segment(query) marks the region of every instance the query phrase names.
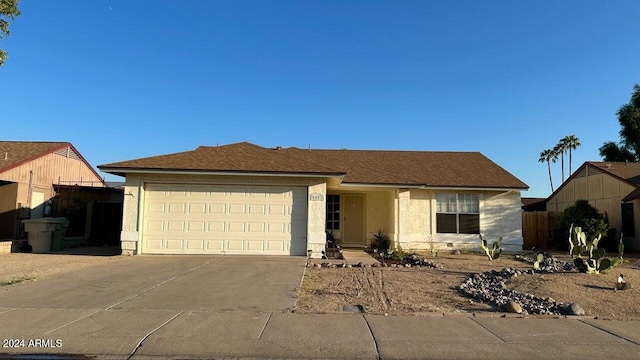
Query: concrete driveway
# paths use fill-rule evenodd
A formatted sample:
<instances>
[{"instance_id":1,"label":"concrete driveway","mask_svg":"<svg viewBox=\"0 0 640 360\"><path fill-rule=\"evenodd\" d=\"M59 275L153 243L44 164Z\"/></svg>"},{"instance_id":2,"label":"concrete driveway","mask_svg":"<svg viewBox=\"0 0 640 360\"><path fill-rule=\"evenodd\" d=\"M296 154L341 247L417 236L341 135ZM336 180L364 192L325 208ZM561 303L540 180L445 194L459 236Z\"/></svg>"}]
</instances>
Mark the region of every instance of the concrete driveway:
<instances>
[{"instance_id":1,"label":"concrete driveway","mask_svg":"<svg viewBox=\"0 0 640 360\"><path fill-rule=\"evenodd\" d=\"M305 257L230 256L135 256L66 273L53 278L10 286L0 287L0 339L26 339L25 346L1 347L0 353L94 354L120 357L131 354L145 336L172 320L179 324L190 319L196 323L183 324L192 331L210 323L225 324L225 318L233 314L234 321L249 325L253 322L261 328L270 314L284 312L293 305L304 271ZM28 340L53 340L44 346L28 346ZM55 340L61 340L61 346L56 346ZM214 331L225 331L222 327Z\"/></svg>"},{"instance_id":2,"label":"concrete driveway","mask_svg":"<svg viewBox=\"0 0 640 360\"><path fill-rule=\"evenodd\" d=\"M303 275L305 259L300 257L222 256L139 256L127 258L111 263L100 264L77 271L65 273L54 278L15 286L0 288L0 306L12 308L83 309L156 310L211 311L222 312L262 312L283 311L292 306Z\"/></svg>"}]
</instances>

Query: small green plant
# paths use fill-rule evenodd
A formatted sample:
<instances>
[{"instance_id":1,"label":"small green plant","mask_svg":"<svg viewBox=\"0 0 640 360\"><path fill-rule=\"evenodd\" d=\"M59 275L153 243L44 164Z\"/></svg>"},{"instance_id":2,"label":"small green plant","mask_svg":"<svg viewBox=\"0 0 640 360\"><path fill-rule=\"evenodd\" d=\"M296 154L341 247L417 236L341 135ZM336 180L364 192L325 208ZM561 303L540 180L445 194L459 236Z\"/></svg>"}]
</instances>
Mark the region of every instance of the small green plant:
<instances>
[{"instance_id":1,"label":"small green plant","mask_svg":"<svg viewBox=\"0 0 640 360\"><path fill-rule=\"evenodd\" d=\"M490 261L492 261L499 258L503 250L500 246L501 243L503 239L501 236L497 241L495 241L490 249L488 246L487 241L481 236L483 235L479 235L479 236L481 243L481 247L484 251Z\"/></svg>"},{"instance_id":2,"label":"small green plant","mask_svg":"<svg viewBox=\"0 0 640 360\"><path fill-rule=\"evenodd\" d=\"M569 252L574 261L574 264L581 273L599 274L601 272L605 272L623 263L623 255L624 249L622 233L621 233L618 249L618 256L612 259L606 258L604 249L598 248L598 244L603 235L599 234L590 241L589 241L586 233L582 231L582 228L578 226L574 228L572 223L569 232ZM582 257L585 252L589 255Z\"/></svg>"},{"instance_id":3,"label":"small green plant","mask_svg":"<svg viewBox=\"0 0 640 360\"><path fill-rule=\"evenodd\" d=\"M375 251L382 252L386 252L390 247L390 239L388 235L381 229L380 229L373 234L374 238L371 244L371 248Z\"/></svg>"}]
</instances>

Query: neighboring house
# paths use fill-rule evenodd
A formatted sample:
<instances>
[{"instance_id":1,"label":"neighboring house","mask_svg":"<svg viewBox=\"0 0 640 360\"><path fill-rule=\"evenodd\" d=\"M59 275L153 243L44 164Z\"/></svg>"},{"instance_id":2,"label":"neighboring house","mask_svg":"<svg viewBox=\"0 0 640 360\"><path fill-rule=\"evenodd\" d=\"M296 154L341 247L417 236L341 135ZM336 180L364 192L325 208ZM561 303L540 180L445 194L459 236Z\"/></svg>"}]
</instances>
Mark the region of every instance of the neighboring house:
<instances>
[{"instance_id":1,"label":"neighboring house","mask_svg":"<svg viewBox=\"0 0 640 360\"><path fill-rule=\"evenodd\" d=\"M0 239L17 239L19 232L21 219L30 218L39 218L50 215L51 211L50 200L55 194L54 185L62 184L73 185L98 186L102 187L106 186L102 179L80 154L74 146L67 142L44 142L0 141Z\"/></svg>"},{"instance_id":2,"label":"neighboring house","mask_svg":"<svg viewBox=\"0 0 640 360\"><path fill-rule=\"evenodd\" d=\"M314 257L320 256L326 242L327 232L332 232L345 247L364 247L370 243L376 231L381 230L388 234L395 245L410 250L479 248L479 232L491 242L503 235L505 250L522 250L521 207L520 193L527 185L478 152L442 152L333 150L266 148L245 142L216 147L203 146L191 151L120 162L98 166L102 171L126 177L122 240L123 254L250 254L305 255L309 249Z\"/></svg>"},{"instance_id":3,"label":"neighboring house","mask_svg":"<svg viewBox=\"0 0 640 360\"><path fill-rule=\"evenodd\" d=\"M546 211L546 202L547 198L539 198L527 197L523 197L522 199L521 197L523 211L527 212L536 211Z\"/></svg>"},{"instance_id":4,"label":"neighboring house","mask_svg":"<svg viewBox=\"0 0 640 360\"><path fill-rule=\"evenodd\" d=\"M561 211L574 204L578 200L586 200L601 212L608 221L611 227L616 229L618 235L623 232L626 249L631 250L640 250L640 233L635 230L640 228L640 212L638 206L640 206L640 163L614 162L586 162L573 173L547 200L547 211Z\"/></svg>"}]
</instances>

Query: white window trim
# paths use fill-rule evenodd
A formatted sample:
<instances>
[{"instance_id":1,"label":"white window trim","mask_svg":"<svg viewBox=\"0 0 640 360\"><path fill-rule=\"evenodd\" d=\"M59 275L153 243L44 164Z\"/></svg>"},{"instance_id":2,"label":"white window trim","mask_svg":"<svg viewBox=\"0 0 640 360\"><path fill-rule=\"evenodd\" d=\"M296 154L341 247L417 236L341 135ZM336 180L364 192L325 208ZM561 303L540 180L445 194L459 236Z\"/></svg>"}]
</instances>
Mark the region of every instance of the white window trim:
<instances>
[{"instance_id":1,"label":"white window trim","mask_svg":"<svg viewBox=\"0 0 640 360\"><path fill-rule=\"evenodd\" d=\"M438 234L465 235L474 235L476 234L460 233L460 215L465 214L478 215L478 226L480 229L481 215L481 209L480 205L481 201L481 197L479 193L460 193L444 192L438 193L434 193L435 201L435 233ZM437 214L456 214L456 233L442 233L438 232L437 218ZM438 195L456 195L456 212L444 212L438 211ZM460 209L459 195L467 194L476 196L478 212L461 212Z\"/></svg>"}]
</instances>

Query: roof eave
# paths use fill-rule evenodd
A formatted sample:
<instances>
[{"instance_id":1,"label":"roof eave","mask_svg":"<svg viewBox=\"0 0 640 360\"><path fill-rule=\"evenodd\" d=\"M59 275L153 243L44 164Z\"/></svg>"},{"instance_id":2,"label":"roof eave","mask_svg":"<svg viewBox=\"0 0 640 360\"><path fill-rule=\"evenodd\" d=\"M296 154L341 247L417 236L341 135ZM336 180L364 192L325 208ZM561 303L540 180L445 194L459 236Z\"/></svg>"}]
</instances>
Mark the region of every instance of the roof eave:
<instances>
[{"instance_id":1,"label":"roof eave","mask_svg":"<svg viewBox=\"0 0 640 360\"><path fill-rule=\"evenodd\" d=\"M339 185L342 187L375 187L379 188L383 187L388 188L422 189L429 190L450 190L473 191L509 191L516 190L521 191L528 190L528 187L517 187L473 186L435 186L419 184L395 184L373 183L357 183L353 182L343 183Z\"/></svg>"},{"instance_id":2,"label":"roof eave","mask_svg":"<svg viewBox=\"0 0 640 360\"><path fill-rule=\"evenodd\" d=\"M305 172L264 171L251 171L225 170L171 169L136 168L122 168L98 166L99 169L104 172L121 176L125 176L130 173L135 174L162 174L185 175L212 175L231 176L235 175L246 176L268 176L291 177L319 177L323 178L330 177L344 177L344 173Z\"/></svg>"}]
</instances>

